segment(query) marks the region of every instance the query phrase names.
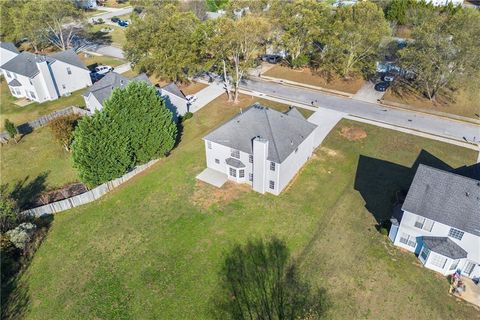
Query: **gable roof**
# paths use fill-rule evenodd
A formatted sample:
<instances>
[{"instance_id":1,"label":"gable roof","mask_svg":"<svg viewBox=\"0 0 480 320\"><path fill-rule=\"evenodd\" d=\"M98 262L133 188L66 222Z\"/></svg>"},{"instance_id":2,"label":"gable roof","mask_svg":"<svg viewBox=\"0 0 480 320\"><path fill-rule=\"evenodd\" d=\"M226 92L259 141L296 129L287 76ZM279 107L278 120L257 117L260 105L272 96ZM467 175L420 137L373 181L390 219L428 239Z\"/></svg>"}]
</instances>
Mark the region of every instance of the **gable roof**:
<instances>
[{"instance_id":1,"label":"gable roof","mask_svg":"<svg viewBox=\"0 0 480 320\"><path fill-rule=\"evenodd\" d=\"M299 119L305 120L305 118L300 112L298 109L292 106L293 107L290 107L288 111L285 112L287 115L295 117Z\"/></svg>"},{"instance_id":2,"label":"gable roof","mask_svg":"<svg viewBox=\"0 0 480 320\"><path fill-rule=\"evenodd\" d=\"M134 81L143 81L151 85L151 83L147 76L143 73L137 76L132 78L128 78L122 75L115 72L109 72L100 80L95 83L85 92L82 95L86 97L91 93L98 101L101 105L108 98L109 98L114 88L125 87L129 82Z\"/></svg>"},{"instance_id":3,"label":"gable roof","mask_svg":"<svg viewBox=\"0 0 480 320\"><path fill-rule=\"evenodd\" d=\"M58 60L66 63L83 69L88 70L72 49L61 52L57 52L49 56L34 54L24 51L19 54L1 66L1 68L11 72L19 74L31 78L38 74L39 72L37 65L38 62L44 62L53 63Z\"/></svg>"},{"instance_id":4,"label":"gable roof","mask_svg":"<svg viewBox=\"0 0 480 320\"><path fill-rule=\"evenodd\" d=\"M230 120L204 137L204 139L210 141L250 154L252 154L252 142L255 137L260 137L269 141L268 154L268 160L278 163L282 163L314 130L317 126L303 119L262 106L259 104L254 104L246 110L238 114Z\"/></svg>"},{"instance_id":5,"label":"gable roof","mask_svg":"<svg viewBox=\"0 0 480 320\"><path fill-rule=\"evenodd\" d=\"M16 79L14 79L8 83L8 85L13 87L20 86L21 86L21 83Z\"/></svg>"},{"instance_id":6,"label":"gable roof","mask_svg":"<svg viewBox=\"0 0 480 320\"><path fill-rule=\"evenodd\" d=\"M447 225L475 235L480 236L480 181L455 174L450 172L437 169L421 164L418 168L402 208L404 210Z\"/></svg>"},{"instance_id":7,"label":"gable roof","mask_svg":"<svg viewBox=\"0 0 480 320\"><path fill-rule=\"evenodd\" d=\"M183 99L186 99L186 97L183 93L174 82L172 82L167 85L163 87L161 87L162 92L163 90L173 94Z\"/></svg>"},{"instance_id":8,"label":"gable roof","mask_svg":"<svg viewBox=\"0 0 480 320\"><path fill-rule=\"evenodd\" d=\"M15 53L19 54L20 53L16 47L12 42L0 42L0 47L6 50L8 50Z\"/></svg>"},{"instance_id":9,"label":"gable roof","mask_svg":"<svg viewBox=\"0 0 480 320\"><path fill-rule=\"evenodd\" d=\"M426 245L431 251L435 252L452 259L459 259L466 258L468 254L465 250L449 238L447 237L432 237L424 236L422 240L425 246Z\"/></svg>"}]
</instances>

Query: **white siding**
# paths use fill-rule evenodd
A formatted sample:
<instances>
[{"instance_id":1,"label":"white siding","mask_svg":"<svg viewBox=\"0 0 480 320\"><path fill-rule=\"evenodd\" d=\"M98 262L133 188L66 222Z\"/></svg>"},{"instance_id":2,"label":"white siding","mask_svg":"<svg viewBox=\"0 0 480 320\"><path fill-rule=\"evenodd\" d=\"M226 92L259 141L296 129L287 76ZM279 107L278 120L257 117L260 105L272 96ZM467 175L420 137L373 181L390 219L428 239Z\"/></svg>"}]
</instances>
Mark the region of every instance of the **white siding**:
<instances>
[{"instance_id":1,"label":"white siding","mask_svg":"<svg viewBox=\"0 0 480 320\"><path fill-rule=\"evenodd\" d=\"M87 108L90 112L100 111L103 107L101 103L96 99L94 95L90 93L88 96L84 97L85 104Z\"/></svg>"},{"instance_id":2,"label":"white siding","mask_svg":"<svg viewBox=\"0 0 480 320\"><path fill-rule=\"evenodd\" d=\"M179 97L164 90L161 90L161 95L165 97L166 99L167 108L172 111L172 112L176 117L181 116L182 116L188 111L187 100Z\"/></svg>"},{"instance_id":3,"label":"white siding","mask_svg":"<svg viewBox=\"0 0 480 320\"><path fill-rule=\"evenodd\" d=\"M51 70L57 86L60 96L73 92L86 87L92 85L90 75L90 71L88 70L71 65L58 60L50 65ZM70 68L71 74L68 74L67 68Z\"/></svg>"},{"instance_id":4,"label":"white siding","mask_svg":"<svg viewBox=\"0 0 480 320\"><path fill-rule=\"evenodd\" d=\"M0 48L0 65L2 65L6 63L18 55L18 54L9 50L2 48Z\"/></svg>"}]
</instances>

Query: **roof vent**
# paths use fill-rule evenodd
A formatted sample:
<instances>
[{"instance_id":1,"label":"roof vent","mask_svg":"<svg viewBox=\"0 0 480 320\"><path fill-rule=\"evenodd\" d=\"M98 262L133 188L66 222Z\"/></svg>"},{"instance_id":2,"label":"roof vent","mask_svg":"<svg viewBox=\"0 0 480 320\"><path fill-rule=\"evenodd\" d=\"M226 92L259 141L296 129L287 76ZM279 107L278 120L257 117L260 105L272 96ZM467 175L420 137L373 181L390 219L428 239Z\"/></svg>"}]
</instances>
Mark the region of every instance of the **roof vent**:
<instances>
[{"instance_id":1,"label":"roof vent","mask_svg":"<svg viewBox=\"0 0 480 320\"><path fill-rule=\"evenodd\" d=\"M468 192L466 192L466 196L469 197L470 195L470 193Z\"/></svg>"}]
</instances>

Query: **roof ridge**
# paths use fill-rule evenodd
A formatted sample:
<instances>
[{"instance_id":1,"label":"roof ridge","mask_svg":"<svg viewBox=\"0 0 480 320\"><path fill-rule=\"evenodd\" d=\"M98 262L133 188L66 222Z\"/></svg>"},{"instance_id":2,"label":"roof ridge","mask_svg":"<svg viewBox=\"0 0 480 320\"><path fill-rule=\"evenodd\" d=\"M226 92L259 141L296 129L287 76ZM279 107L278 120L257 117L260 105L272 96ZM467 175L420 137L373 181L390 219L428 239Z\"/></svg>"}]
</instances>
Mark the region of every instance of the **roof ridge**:
<instances>
[{"instance_id":1,"label":"roof ridge","mask_svg":"<svg viewBox=\"0 0 480 320\"><path fill-rule=\"evenodd\" d=\"M450 170L443 170L435 167L420 163L419 166L425 167L432 170L436 171L443 174L451 174L464 179L468 180L472 180L476 182L480 182L480 180L459 174ZM455 170L454 168L453 170Z\"/></svg>"},{"instance_id":2,"label":"roof ridge","mask_svg":"<svg viewBox=\"0 0 480 320\"><path fill-rule=\"evenodd\" d=\"M268 108L264 108L263 110L266 118L269 130L271 134L272 138L273 145L278 159L279 157L280 159L280 153L279 155L278 149L276 144L275 139L268 114L267 110L268 111L269 110Z\"/></svg>"}]
</instances>

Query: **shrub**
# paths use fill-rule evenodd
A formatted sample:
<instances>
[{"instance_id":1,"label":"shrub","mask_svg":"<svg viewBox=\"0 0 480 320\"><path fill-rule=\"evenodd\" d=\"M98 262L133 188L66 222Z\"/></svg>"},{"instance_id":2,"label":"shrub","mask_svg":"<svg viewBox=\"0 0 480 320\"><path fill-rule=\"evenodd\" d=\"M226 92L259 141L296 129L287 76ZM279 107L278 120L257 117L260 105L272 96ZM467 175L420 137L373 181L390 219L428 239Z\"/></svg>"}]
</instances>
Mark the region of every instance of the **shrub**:
<instances>
[{"instance_id":1,"label":"shrub","mask_svg":"<svg viewBox=\"0 0 480 320\"><path fill-rule=\"evenodd\" d=\"M188 120L189 119L193 117L193 113L192 112L189 112L185 113L182 117L182 121Z\"/></svg>"},{"instance_id":2,"label":"shrub","mask_svg":"<svg viewBox=\"0 0 480 320\"><path fill-rule=\"evenodd\" d=\"M14 229L7 232L6 234L9 238L11 242L15 247L19 249L24 250L30 241L31 241L35 231L37 227L33 223L27 222L19 225Z\"/></svg>"},{"instance_id":3,"label":"shrub","mask_svg":"<svg viewBox=\"0 0 480 320\"><path fill-rule=\"evenodd\" d=\"M8 119L5 119L4 125L5 129L6 130L8 134L11 139L14 139L15 143L17 143L17 141L15 137L18 132L16 127L15 124Z\"/></svg>"},{"instance_id":4,"label":"shrub","mask_svg":"<svg viewBox=\"0 0 480 320\"><path fill-rule=\"evenodd\" d=\"M73 133L78 121L79 116L74 114L63 116L55 119L49 123L49 127L54 137L62 146L66 151L70 151L70 146L73 140Z\"/></svg>"},{"instance_id":5,"label":"shrub","mask_svg":"<svg viewBox=\"0 0 480 320\"><path fill-rule=\"evenodd\" d=\"M304 67L308 64L310 60L308 56L304 54L302 54L297 57L298 58L292 59L290 57L289 62L292 68L299 68Z\"/></svg>"},{"instance_id":6,"label":"shrub","mask_svg":"<svg viewBox=\"0 0 480 320\"><path fill-rule=\"evenodd\" d=\"M7 191L7 186L3 184L0 188L0 232L3 233L15 227L18 222L17 215L17 210L15 202Z\"/></svg>"}]
</instances>

